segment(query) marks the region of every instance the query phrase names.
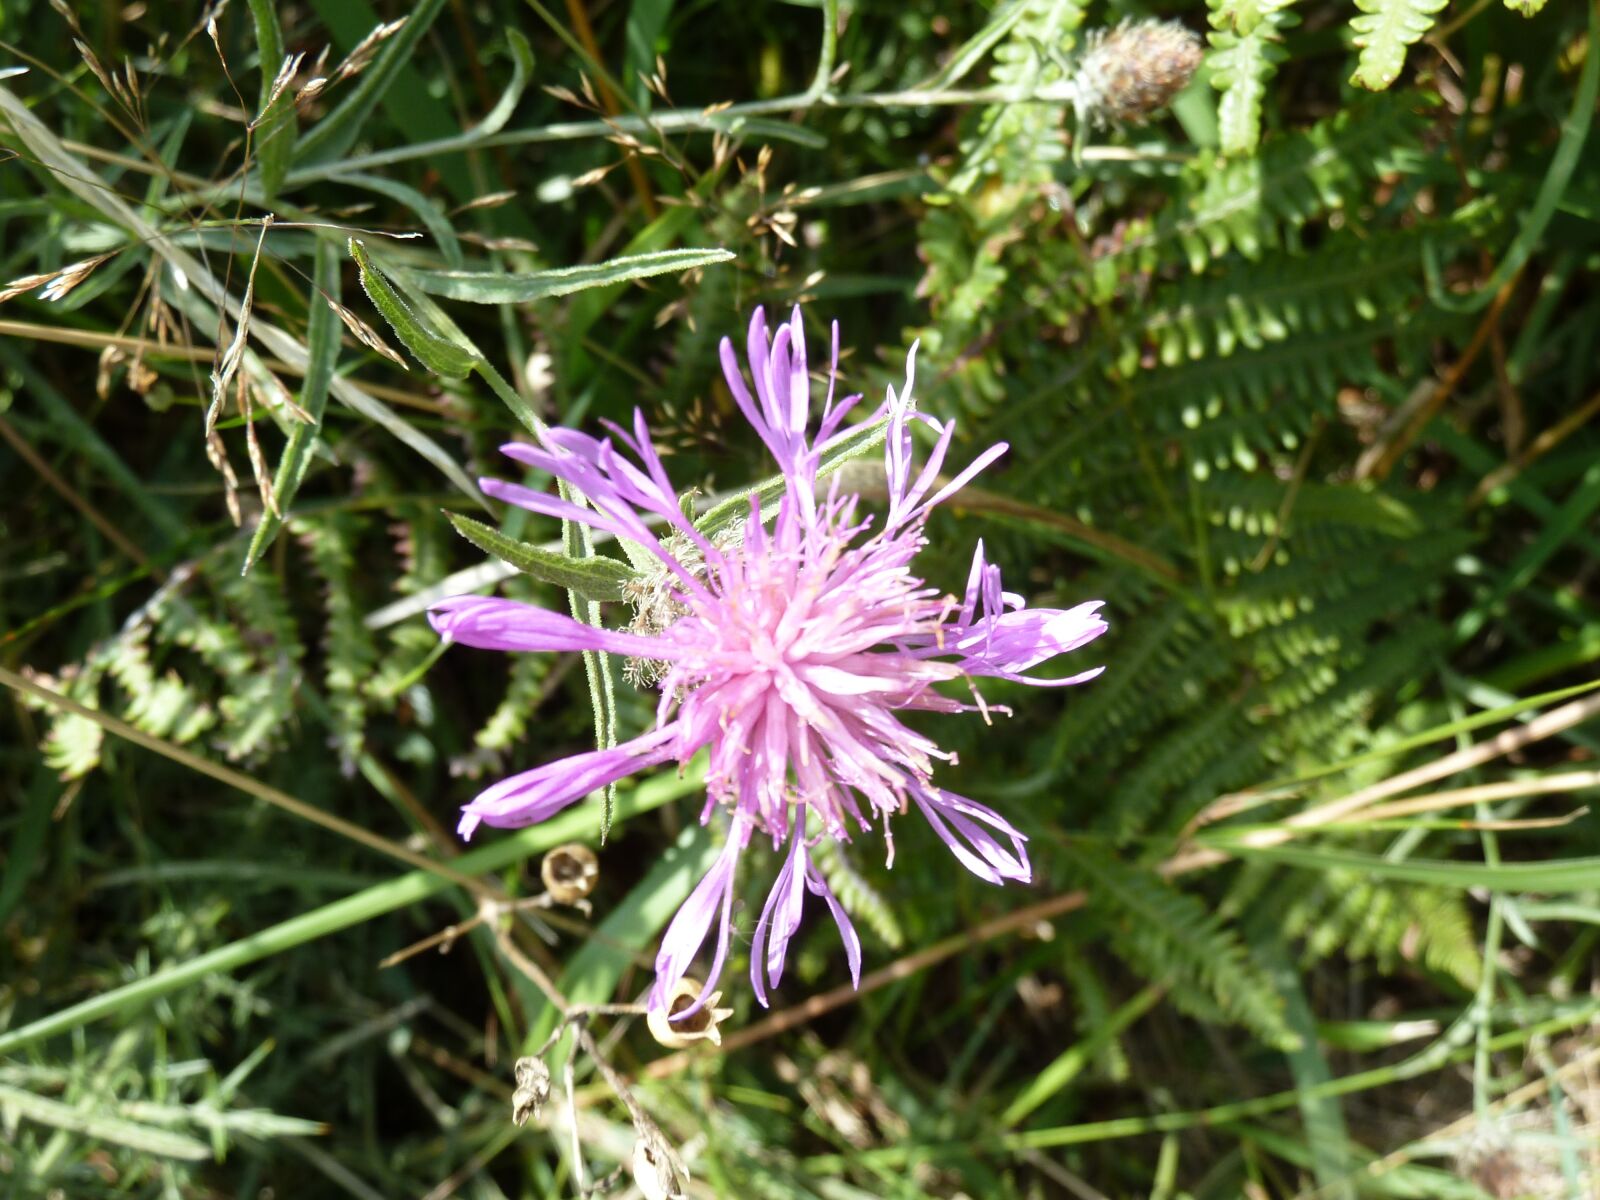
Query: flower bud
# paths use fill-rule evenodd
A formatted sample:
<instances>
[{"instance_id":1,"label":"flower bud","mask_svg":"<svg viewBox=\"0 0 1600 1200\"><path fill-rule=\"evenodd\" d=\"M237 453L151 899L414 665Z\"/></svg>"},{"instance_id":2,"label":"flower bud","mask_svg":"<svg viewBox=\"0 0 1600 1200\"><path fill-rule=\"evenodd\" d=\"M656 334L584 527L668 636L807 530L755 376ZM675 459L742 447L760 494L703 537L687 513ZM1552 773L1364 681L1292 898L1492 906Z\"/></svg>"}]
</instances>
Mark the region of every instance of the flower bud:
<instances>
[{"instance_id":1,"label":"flower bud","mask_svg":"<svg viewBox=\"0 0 1600 1200\"><path fill-rule=\"evenodd\" d=\"M717 1008L720 991L712 992L702 1006L690 1016L672 1021L671 1016L689 1009L700 998L702 983L690 977L683 977L673 990L664 1011L652 1010L647 1015L647 1025L653 1037L662 1045L674 1049L680 1049L703 1039L720 1046L719 1024L733 1014L732 1008Z\"/></svg>"},{"instance_id":2,"label":"flower bud","mask_svg":"<svg viewBox=\"0 0 1600 1200\"><path fill-rule=\"evenodd\" d=\"M1080 111L1098 125L1141 124L1169 106L1180 91L1187 86L1202 60L1202 45L1199 38L1179 22L1148 20L1124 21L1111 29L1095 31L1086 40L1086 49L1078 63L1077 79Z\"/></svg>"},{"instance_id":3,"label":"flower bud","mask_svg":"<svg viewBox=\"0 0 1600 1200\"><path fill-rule=\"evenodd\" d=\"M598 875L598 861L592 849L580 843L569 843L552 849L543 858L540 870L542 881L551 898L561 904L574 904L588 896L596 886Z\"/></svg>"}]
</instances>

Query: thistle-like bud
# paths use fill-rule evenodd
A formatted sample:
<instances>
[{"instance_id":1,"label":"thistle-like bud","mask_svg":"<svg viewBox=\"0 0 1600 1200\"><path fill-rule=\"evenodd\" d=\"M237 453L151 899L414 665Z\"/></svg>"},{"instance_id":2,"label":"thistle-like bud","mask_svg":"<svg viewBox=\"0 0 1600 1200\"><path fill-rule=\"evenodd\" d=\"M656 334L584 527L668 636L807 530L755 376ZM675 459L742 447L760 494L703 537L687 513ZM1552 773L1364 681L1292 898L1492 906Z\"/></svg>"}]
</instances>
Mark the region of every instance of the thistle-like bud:
<instances>
[{"instance_id":1,"label":"thistle-like bud","mask_svg":"<svg viewBox=\"0 0 1600 1200\"><path fill-rule=\"evenodd\" d=\"M647 1017L647 1025L653 1037L662 1045L674 1049L680 1049L703 1039L720 1046L719 1024L733 1014L732 1008L717 1008L721 991L712 992L701 1007L690 1016L675 1020L671 1017L692 1007L701 995L702 983L688 976L680 980L670 995L665 1010L651 1010Z\"/></svg>"},{"instance_id":2,"label":"thistle-like bud","mask_svg":"<svg viewBox=\"0 0 1600 1200\"><path fill-rule=\"evenodd\" d=\"M1113 28L1094 31L1088 37L1076 71L1077 106L1080 118L1097 125L1141 124L1168 107L1192 78L1202 59L1202 43L1198 36L1176 21L1125 20Z\"/></svg>"},{"instance_id":3,"label":"thistle-like bud","mask_svg":"<svg viewBox=\"0 0 1600 1200\"><path fill-rule=\"evenodd\" d=\"M596 886L599 868L596 856L590 848L580 843L569 843L554 848L545 855L541 863L541 879L551 899L558 903L572 905L588 896Z\"/></svg>"}]
</instances>

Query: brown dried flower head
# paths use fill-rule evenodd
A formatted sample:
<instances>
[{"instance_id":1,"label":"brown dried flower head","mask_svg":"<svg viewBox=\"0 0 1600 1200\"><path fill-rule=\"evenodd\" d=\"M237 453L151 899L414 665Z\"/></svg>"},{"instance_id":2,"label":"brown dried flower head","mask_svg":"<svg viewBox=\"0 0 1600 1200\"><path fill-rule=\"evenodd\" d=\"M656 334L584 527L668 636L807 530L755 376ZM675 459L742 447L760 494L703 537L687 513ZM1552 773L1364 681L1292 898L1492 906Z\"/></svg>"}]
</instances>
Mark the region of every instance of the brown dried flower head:
<instances>
[{"instance_id":1,"label":"brown dried flower head","mask_svg":"<svg viewBox=\"0 0 1600 1200\"><path fill-rule=\"evenodd\" d=\"M1177 21L1144 20L1124 21L1113 28L1090 33L1078 65L1079 113L1097 125L1140 124L1167 108L1192 78L1202 59L1202 44L1198 36Z\"/></svg>"},{"instance_id":2,"label":"brown dried flower head","mask_svg":"<svg viewBox=\"0 0 1600 1200\"><path fill-rule=\"evenodd\" d=\"M588 896L596 886L599 868L596 856L589 847L580 843L569 843L552 849L544 857L541 864L541 878L548 893L556 903L572 905Z\"/></svg>"},{"instance_id":3,"label":"brown dried flower head","mask_svg":"<svg viewBox=\"0 0 1600 1200\"><path fill-rule=\"evenodd\" d=\"M720 1046L721 1038L718 1025L733 1014L732 1008L717 1008L721 991L711 992L703 1005L690 1016L675 1021L670 1018L692 1007L701 995L702 985L697 979L685 976L674 988L664 1011L653 1009L648 1014L647 1025L653 1037L662 1045L672 1049L681 1049L701 1040Z\"/></svg>"},{"instance_id":4,"label":"brown dried flower head","mask_svg":"<svg viewBox=\"0 0 1600 1200\"><path fill-rule=\"evenodd\" d=\"M548 1066L539 1058L530 1056L518 1059L514 1065L514 1076L517 1086L512 1099L512 1120L518 1127L523 1126L530 1118L538 1119L543 1105L548 1099L550 1091L550 1074Z\"/></svg>"}]
</instances>

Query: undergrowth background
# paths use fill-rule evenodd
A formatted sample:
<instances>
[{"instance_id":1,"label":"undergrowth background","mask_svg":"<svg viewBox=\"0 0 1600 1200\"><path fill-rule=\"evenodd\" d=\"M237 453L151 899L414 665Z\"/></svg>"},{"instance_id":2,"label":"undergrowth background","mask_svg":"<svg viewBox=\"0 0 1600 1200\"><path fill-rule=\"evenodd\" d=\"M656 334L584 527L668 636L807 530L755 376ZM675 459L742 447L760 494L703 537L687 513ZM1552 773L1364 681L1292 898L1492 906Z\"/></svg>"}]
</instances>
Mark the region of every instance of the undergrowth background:
<instances>
[{"instance_id":1,"label":"undergrowth background","mask_svg":"<svg viewBox=\"0 0 1600 1200\"><path fill-rule=\"evenodd\" d=\"M599 799L539 828L457 843L454 810L493 777L593 744L597 705L581 662L438 652L421 614L430 596L483 586L561 607L559 589L500 564L453 531L447 510L545 545L561 530L485 502L472 484L525 416L585 426L644 408L678 482L714 497L767 474L716 370L715 347L759 302L842 322L847 384L878 395L918 336L922 404L959 422L962 455L1004 438L1013 452L933 528L930 578L956 589L975 536L1035 605L1106 599L1105 676L1064 696L985 688L1013 716L939 729L961 758L951 785L1002 810L1031 836L1036 884L998 891L964 875L927 831L902 822L892 872L866 841L821 863L866 935L867 979L852 993L832 930L806 938L769 1015L731 967L723 1049L669 1055L631 1018L593 1020L603 1054L709 1196L1585 1197L1600 1194L1600 871L1595 664L1600 658L1600 322L1595 13L1563 0L1245 0L1161 7L1207 40L1196 80L1147 125L1081 123L1062 93L1092 35L1143 8L1046 0L956 4L537 0L237 0L226 6L5 2L0 23L0 265L0 533L0 1191L67 1197L569 1196L597 1180L632 1189L636 1124L590 1056L574 1057L577 1125L560 1086L538 1121L511 1123L512 1063L555 1027L541 972L574 1004L637 998L661 929L711 855L691 773L624 787L605 846ZM383 960L499 898L539 894L540 854L573 838L599 848L592 909L527 909L385 967ZM601 715L625 735L650 721L655 701L618 678Z\"/></svg>"}]
</instances>

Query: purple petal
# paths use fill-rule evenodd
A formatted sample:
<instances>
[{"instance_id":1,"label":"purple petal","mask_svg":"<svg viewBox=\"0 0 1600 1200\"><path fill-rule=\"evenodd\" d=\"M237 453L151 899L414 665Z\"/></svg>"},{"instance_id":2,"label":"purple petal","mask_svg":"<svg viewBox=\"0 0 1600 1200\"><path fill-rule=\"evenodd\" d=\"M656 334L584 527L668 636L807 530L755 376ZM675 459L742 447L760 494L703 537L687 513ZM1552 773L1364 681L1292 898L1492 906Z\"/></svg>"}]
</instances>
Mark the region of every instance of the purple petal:
<instances>
[{"instance_id":1,"label":"purple petal","mask_svg":"<svg viewBox=\"0 0 1600 1200\"><path fill-rule=\"evenodd\" d=\"M628 523L590 508L517 484L493 478L479 479L479 486L485 495L533 512L575 522L616 535L637 539L643 523Z\"/></svg>"},{"instance_id":2,"label":"purple petal","mask_svg":"<svg viewBox=\"0 0 1600 1200\"><path fill-rule=\"evenodd\" d=\"M598 789L628 775L674 758L672 740L678 731L674 724L610 749L582 753L508 777L483 792L464 807L457 833L466 840L481 822L500 828L517 828L540 822Z\"/></svg>"},{"instance_id":3,"label":"purple petal","mask_svg":"<svg viewBox=\"0 0 1600 1200\"><path fill-rule=\"evenodd\" d=\"M598 628L534 605L493 597L465 595L447 598L436 603L429 611L429 622L443 639L482 649L529 652L587 650L603 650L634 657L668 661L675 656L674 649L659 639Z\"/></svg>"},{"instance_id":4,"label":"purple petal","mask_svg":"<svg viewBox=\"0 0 1600 1200\"><path fill-rule=\"evenodd\" d=\"M1024 609L982 618L947 642L949 649L967 656L959 664L967 673L992 675L1047 686L1059 686L1083 681L1099 673L1099 668L1062 680L1022 679L1022 672L1087 644L1108 630L1107 623L1096 614L1103 602L1093 601L1068 609Z\"/></svg>"},{"instance_id":5,"label":"purple petal","mask_svg":"<svg viewBox=\"0 0 1600 1200\"><path fill-rule=\"evenodd\" d=\"M838 928L846 950L847 962L851 972L853 986L859 988L862 953L860 941L851 921L824 878L812 864L808 869L806 881L808 890L824 899Z\"/></svg>"},{"instance_id":6,"label":"purple petal","mask_svg":"<svg viewBox=\"0 0 1600 1200\"><path fill-rule=\"evenodd\" d=\"M720 912L718 941L713 963L701 988L700 999L680 1013L673 1014L673 1019L684 1019L698 1011L713 991L727 953L731 929L731 906L735 873L740 853L748 839L749 825L736 814L730 825L727 842L713 865L678 911L663 937L655 964L656 980L649 997L648 1007L656 1011L665 1011L671 992L684 976L707 936L712 921Z\"/></svg>"},{"instance_id":7,"label":"purple petal","mask_svg":"<svg viewBox=\"0 0 1600 1200\"><path fill-rule=\"evenodd\" d=\"M796 819L791 837L790 852L768 897L753 937L750 954L750 971L756 997L763 1007L769 1007L766 990L768 985L776 987L781 978L789 942L799 927L807 873L810 869L804 842L803 819Z\"/></svg>"},{"instance_id":8,"label":"purple petal","mask_svg":"<svg viewBox=\"0 0 1600 1200\"><path fill-rule=\"evenodd\" d=\"M963 865L980 878L999 886L1008 878L1026 883L1032 880L1024 843L1026 838L996 813L966 798L938 789L915 787L910 793L934 830ZM978 821L996 828L1011 842L1011 851L1005 848Z\"/></svg>"}]
</instances>

